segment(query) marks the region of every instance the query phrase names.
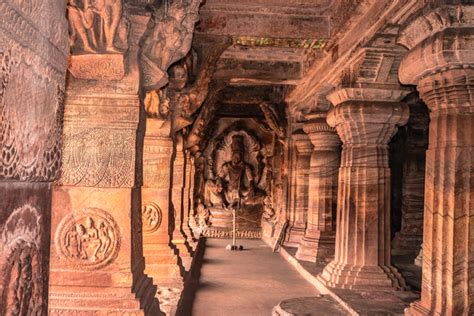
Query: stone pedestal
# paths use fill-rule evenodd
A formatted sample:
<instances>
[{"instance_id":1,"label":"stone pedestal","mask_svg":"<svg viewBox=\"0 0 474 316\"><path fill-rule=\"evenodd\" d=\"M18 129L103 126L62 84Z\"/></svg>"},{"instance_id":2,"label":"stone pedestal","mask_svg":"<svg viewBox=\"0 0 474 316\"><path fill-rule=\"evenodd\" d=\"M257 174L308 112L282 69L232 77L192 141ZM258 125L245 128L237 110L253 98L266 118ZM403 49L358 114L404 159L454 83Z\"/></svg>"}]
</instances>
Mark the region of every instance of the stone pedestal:
<instances>
[{"instance_id":1,"label":"stone pedestal","mask_svg":"<svg viewBox=\"0 0 474 316\"><path fill-rule=\"evenodd\" d=\"M426 157L426 172L422 268L423 272L421 300L414 303L405 311L406 315L470 315L474 313L474 299L472 294L474 263L471 259L474 254L473 240L474 222L472 215L474 211L473 191L474 175L474 102L473 93L474 71L472 67L474 63L474 27L474 6L445 6L429 12L415 20L403 30L399 42L411 49L400 65L400 81L407 84L416 84L422 98L430 109L429 145Z\"/></svg>"},{"instance_id":2,"label":"stone pedestal","mask_svg":"<svg viewBox=\"0 0 474 316\"><path fill-rule=\"evenodd\" d=\"M337 227L335 257L318 278L328 286L341 288L390 289L405 289L404 280L390 263L390 169L388 163L388 142L396 131L396 126L405 124L408 119L408 108L405 104L394 102L393 97L402 93L375 89L368 90L360 89L339 89L331 93L327 98L336 106L330 112L327 119L329 125L335 127L343 143L341 165L339 170L337 212ZM371 99L385 100L387 101L371 101Z\"/></svg>"},{"instance_id":3,"label":"stone pedestal","mask_svg":"<svg viewBox=\"0 0 474 316\"><path fill-rule=\"evenodd\" d=\"M143 207L143 249L146 265L145 273L152 277L155 284L161 287L182 288L183 284L181 260L178 255L178 250L171 243L172 234L175 223L170 197L170 192L172 183L171 179L173 143L169 135L170 122L160 119L148 118L147 122L144 142L142 199ZM153 221L152 218L159 218L159 221Z\"/></svg>"},{"instance_id":4,"label":"stone pedestal","mask_svg":"<svg viewBox=\"0 0 474 316\"><path fill-rule=\"evenodd\" d=\"M155 298L156 288L144 272L145 264L142 251L140 192L135 186L136 152L137 131L140 103L138 94L133 94L133 80L113 84L79 81L70 77L65 106L63 140L63 156L60 182L53 192L52 209L49 314L54 315L74 313L78 310L93 314L127 313L152 315L158 313L158 305ZM113 93L112 86L128 87L131 93Z\"/></svg>"},{"instance_id":5,"label":"stone pedestal","mask_svg":"<svg viewBox=\"0 0 474 316\"><path fill-rule=\"evenodd\" d=\"M295 257L301 260L314 262L319 261L328 261L332 259L334 255L335 241L335 223L337 199L337 187L338 171L340 163L340 148L341 142L334 128L330 127L326 122L326 112L314 113L307 116L309 120L304 126L304 130L309 136L314 148L311 157L308 195L309 193L308 214L307 226L304 237L299 246Z\"/></svg>"},{"instance_id":6,"label":"stone pedestal","mask_svg":"<svg viewBox=\"0 0 474 316\"><path fill-rule=\"evenodd\" d=\"M295 132L292 136L294 141L295 153L294 180L293 197L289 211L290 219L284 244L291 247L298 247L304 235L306 227L306 214L308 207L309 168L312 151L312 145L307 135L301 130Z\"/></svg>"}]
</instances>

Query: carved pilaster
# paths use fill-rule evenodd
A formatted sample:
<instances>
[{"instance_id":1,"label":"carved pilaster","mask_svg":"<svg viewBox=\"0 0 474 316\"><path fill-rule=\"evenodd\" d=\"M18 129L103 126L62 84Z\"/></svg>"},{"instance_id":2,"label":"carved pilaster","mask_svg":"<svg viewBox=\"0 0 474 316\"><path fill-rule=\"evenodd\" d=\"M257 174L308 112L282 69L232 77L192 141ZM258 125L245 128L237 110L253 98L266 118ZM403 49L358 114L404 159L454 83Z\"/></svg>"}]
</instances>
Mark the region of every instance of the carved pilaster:
<instances>
[{"instance_id":1,"label":"carved pilaster","mask_svg":"<svg viewBox=\"0 0 474 316\"><path fill-rule=\"evenodd\" d=\"M294 144L295 152L294 177L293 199L289 213L289 218L290 222L287 231L285 245L295 247L297 247L303 238L306 226L308 203L309 173L310 162L312 151L312 145L307 135L301 130L299 130L292 134Z\"/></svg>"},{"instance_id":2,"label":"carved pilaster","mask_svg":"<svg viewBox=\"0 0 474 316\"><path fill-rule=\"evenodd\" d=\"M182 135L178 133L175 135L174 144L173 166L172 189L172 208L174 212L174 229L173 229L171 242L178 250L183 264L186 270L188 271L191 265L192 254L192 250L187 240L188 238L183 231L183 227L185 200L184 195L186 175L185 172L185 157L183 140Z\"/></svg>"},{"instance_id":3,"label":"carved pilaster","mask_svg":"<svg viewBox=\"0 0 474 316\"><path fill-rule=\"evenodd\" d=\"M321 281L330 286L344 288L361 288L400 289L405 287L404 282L399 273L390 265L390 169L388 163L388 143L397 130L397 126L405 124L408 118L408 107L404 104L396 102L403 91L386 91L378 89L360 89L340 89L329 94L328 98L335 106L330 112L327 119L329 125L335 128L343 143L342 155L338 182L337 225L335 257L319 277Z\"/></svg>"},{"instance_id":4,"label":"carved pilaster","mask_svg":"<svg viewBox=\"0 0 474 316\"><path fill-rule=\"evenodd\" d=\"M410 51L401 63L400 74L401 81L406 84L416 84L422 98L430 109L429 144L426 157L425 206L424 211L423 252L422 268L423 272L421 300L413 304L404 312L408 315L468 315L474 313L474 305L471 291L474 263L470 259L473 255L472 233L474 224L472 217L474 210L473 196L474 162L474 112L473 108L474 76L474 27L474 6L470 5L462 6L442 6L424 14L405 27L399 39L400 43L408 47Z\"/></svg>"},{"instance_id":5,"label":"carved pilaster","mask_svg":"<svg viewBox=\"0 0 474 316\"><path fill-rule=\"evenodd\" d=\"M336 132L335 128L329 126L326 122L326 118L327 112L320 112L316 113L312 113L306 116L308 120L304 125L303 129L308 135L314 148L311 155L308 194L309 196L307 225L304 237L295 256L299 259L313 262L331 260L334 254L335 240L335 223L337 199L337 187L338 171L340 164L340 148L341 142Z\"/></svg>"},{"instance_id":6,"label":"carved pilaster","mask_svg":"<svg viewBox=\"0 0 474 316\"><path fill-rule=\"evenodd\" d=\"M142 199L144 215L144 225L148 222L146 210L153 209L160 214L161 220L159 224L144 230L143 237L144 249L144 253L146 264L146 273L153 278L154 283L159 286L175 288L182 288L182 274L177 249L174 247L170 247L175 221L175 215L173 211L170 190L172 190L172 175L173 141L169 135L170 129L170 122L166 120L160 119L148 118L145 135L144 144L143 164L144 168L142 194Z\"/></svg>"}]
</instances>

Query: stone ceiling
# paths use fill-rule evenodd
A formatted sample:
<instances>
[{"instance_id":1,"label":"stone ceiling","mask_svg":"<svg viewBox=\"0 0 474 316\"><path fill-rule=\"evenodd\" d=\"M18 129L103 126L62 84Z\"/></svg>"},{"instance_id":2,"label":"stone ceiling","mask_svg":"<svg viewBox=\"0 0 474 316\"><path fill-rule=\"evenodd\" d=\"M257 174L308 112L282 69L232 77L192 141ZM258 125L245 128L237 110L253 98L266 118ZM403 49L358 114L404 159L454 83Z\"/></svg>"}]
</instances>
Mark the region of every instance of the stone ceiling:
<instances>
[{"instance_id":1,"label":"stone ceiling","mask_svg":"<svg viewBox=\"0 0 474 316\"><path fill-rule=\"evenodd\" d=\"M283 101L289 87L296 86L306 74L314 61L322 56L322 49L329 38L330 30L329 12L332 0L208 0L200 7L200 21L196 27L195 35L229 36L233 43L220 57L212 80L226 83L227 87L220 95L218 103L225 106L224 114L245 116L258 111L248 110L250 105L257 105L262 101L279 103Z\"/></svg>"}]
</instances>

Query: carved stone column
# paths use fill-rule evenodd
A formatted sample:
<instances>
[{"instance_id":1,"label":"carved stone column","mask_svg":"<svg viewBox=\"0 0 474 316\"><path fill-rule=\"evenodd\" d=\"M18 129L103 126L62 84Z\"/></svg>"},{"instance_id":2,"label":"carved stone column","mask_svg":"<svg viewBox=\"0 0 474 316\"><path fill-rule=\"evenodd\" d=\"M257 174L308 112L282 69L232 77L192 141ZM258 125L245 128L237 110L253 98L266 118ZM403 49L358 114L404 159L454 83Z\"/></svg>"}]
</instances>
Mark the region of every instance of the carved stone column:
<instances>
[{"instance_id":1,"label":"carved stone column","mask_svg":"<svg viewBox=\"0 0 474 316\"><path fill-rule=\"evenodd\" d=\"M428 140L428 128L429 120L428 111L425 105L418 100L418 101L408 103L410 110L410 117L406 127L406 144L403 153L404 157L403 166L402 193L402 206L401 210L402 214L401 230L396 234L392 244L392 255L404 255L409 256L414 259L420 251L422 241L423 227L424 194L425 178L425 159Z\"/></svg>"},{"instance_id":2,"label":"carved stone column","mask_svg":"<svg viewBox=\"0 0 474 316\"><path fill-rule=\"evenodd\" d=\"M304 235L306 227L306 214L308 207L309 170L311 156L313 149L313 147L307 135L301 130L299 130L292 134L294 144L295 152L294 179L294 187L292 191L294 196L290 211L290 221L285 242L285 245L293 247L298 247Z\"/></svg>"},{"instance_id":3,"label":"carved stone column","mask_svg":"<svg viewBox=\"0 0 474 316\"><path fill-rule=\"evenodd\" d=\"M143 168L144 172L143 177L142 198L143 208L143 248L146 264L145 272L152 277L155 284L161 287L182 288L183 283L181 262L177 249L171 246L172 231L175 225L170 191L172 187L171 171L173 148L173 142L169 135L170 131L170 121L156 118L148 118L146 128L144 143Z\"/></svg>"},{"instance_id":4,"label":"carved stone column","mask_svg":"<svg viewBox=\"0 0 474 316\"><path fill-rule=\"evenodd\" d=\"M327 120L329 125L335 127L343 143L342 156L338 182L337 224L335 257L319 276L320 280L329 286L343 288L400 289L405 287L403 279L390 263L390 169L388 163L388 143L399 125L407 123L409 112L406 104L395 102L400 99L402 92L372 88L347 88L333 91L327 98L336 106L330 111Z\"/></svg>"},{"instance_id":5,"label":"carved stone column","mask_svg":"<svg viewBox=\"0 0 474 316\"><path fill-rule=\"evenodd\" d=\"M341 142L334 128L330 127L326 122L326 112L320 112L307 115L308 121L304 125L304 130L308 135L314 147L311 157L309 180L309 190L308 217L307 226L304 237L295 256L299 259L312 262L329 260L333 258L335 243L335 222L337 199L337 187L338 171L340 164L340 157L341 153L340 148Z\"/></svg>"},{"instance_id":6,"label":"carved stone column","mask_svg":"<svg viewBox=\"0 0 474 316\"><path fill-rule=\"evenodd\" d=\"M184 199L183 197L184 203L183 218L182 225L182 229L187 239L188 244L190 245L193 251L196 250L197 243L197 239L195 237L190 225L190 221L193 214L192 205L192 199L194 188L194 176L195 178L194 160L188 150L185 154L186 159L185 162L185 170Z\"/></svg>"},{"instance_id":7,"label":"carved stone column","mask_svg":"<svg viewBox=\"0 0 474 316\"><path fill-rule=\"evenodd\" d=\"M474 226L474 201L473 197L474 187L474 55L474 6L443 6L425 14L412 22L402 31L399 42L410 49L400 66L400 79L402 83L416 84L422 98L430 109L429 144L426 157L426 171L423 246L423 270L421 300L414 303L406 311L406 315L472 315L474 311L474 298L472 293L474 266L474 242L473 238Z\"/></svg>"},{"instance_id":8,"label":"carved stone column","mask_svg":"<svg viewBox=\"0 0 474 316\"><path fill-rule=\"evenodd\" d=\"M183 136L179 133L175 135L174 146L173 172L171 193L172 195L172 208L174 212L174 226L171 243L178 249L183 265L188 272L191 264L192 254L192 250L187 241L187 237L183 232L184 207L185 199L184 201L185 178L186 177L185 170L185 155L183 145Z\"/></svg>"},{"instance_id":9,"label":"carved stone column","mask_svg":"<svg viewBox=\"0 0 474 316\"><path fill-rule=\"evenodd\" d=\"M158 305L155 296L156 288L144 272L145 265L142 248L142 231L140 191L136 181L139 177L137 159L141 155L137 150L137 133L139 136L140 100L138 92L139 75L136 68L137 58L137 46L132 46L126 57L121 53L81 54L70 60L70 72L66 94L62 151L63 155L59 185L53 190L51 229L51 245L49 315L76 314L78 310L85 314L136 314L157 315ZM110 78L111 73L116 77Z\"/></svg>"},{"instance_id":10,"label":"carved stone column","mask_svg":"<svg viewBox=\"0 0 474 316\"><path fill-rule=\"evenodd\" d=\"M0 315L47 315L48 301L49 257L52 185L59 177L60 173L62 124L64 104L65 81L69 51L65 1L59 2L52 0L18 2L13 0L0 1L0 164Z\"/></svg>"}]
</instances>

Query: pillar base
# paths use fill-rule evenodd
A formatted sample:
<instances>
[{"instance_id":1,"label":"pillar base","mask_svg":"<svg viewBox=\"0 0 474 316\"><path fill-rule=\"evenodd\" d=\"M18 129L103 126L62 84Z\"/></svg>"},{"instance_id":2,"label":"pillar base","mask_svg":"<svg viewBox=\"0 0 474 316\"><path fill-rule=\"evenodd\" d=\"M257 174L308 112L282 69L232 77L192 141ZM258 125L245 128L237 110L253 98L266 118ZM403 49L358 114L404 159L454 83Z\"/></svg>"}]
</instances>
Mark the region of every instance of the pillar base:
<instances>
[{"instance_id":1,"label":"pillar base","mask_svg":"<svg viewBox=\"0 0 474 316\"><path fill-rule=\"evenodd\" d=\"M332 260L334 256L335 246L335 232L323 232L317 231L315 232L307 232L307 233L302 240L299 246L296 254L296 258L300 260L312 262L328 262Z\"/></svg>"},{"instance_id":2,"label":"pillar base","mask_svg":"<svg viewBox=\"0 0 474 316\"><path fill-rule=\"evenodd\" d=\"M294 225L289 227L287 231L287 237L284 243L285 246L292 247L298 247L302 240L304 236L305 232L305 224L295 223Z\"/></svg>"},{"instance_id":3,"label":"pillar base","mask_svg":"<svg viewBox=\"0 0 474 316\"><path fill-rule=\"evenodd\" d=\"M190 270L193 254L192 250L190 246L185 239L181 239L179 240L172 240L172 244L175 246L178 251L178 254L182 262L182 264L185 270L188 271Z\"/></svg>"},{"instance_id":4,"label":"pillar base","mask_svg":"<svg viewBox=\"0 0 474 316\"><path fill-rule=\"evenodd\" d=\"M86 287L82 286L78 287L70 286L51 286L49 297L49 315L53 316L60 315L76 315L79 309L81 314L105 316L114 315L162 315L159 310L158 300L155 299L156 288L153 284L150 278L144 277L136 283L134 294L129 288L123 287ZM136 299L137 295L141 299ZM132 279L131 274L128 278Z\"/></svg>"},{"instance_id":5,"label":"pillar base","mask_svg":"<svg viewBox=\"0 0 474 316\"><path fill-rule=\"evenodd\" d=\"M357 266L341 264L338 264L332 261L317 278L327 286L337 288L347 289L386 290L406 290L407 288L404 280L399 272L393 266Z\"/></svg>"},{"instance_id":6,"label":"pillar base","mask_svg":"<svg viewBox=\"0 0 474 316\"><path fill-rule=\"evenodd\" d=\"M145 273L153 279L153 283L161 287L164 286L175 288L183 288L183 273L181 264L181 260L175 252L175 250L171 249L169 245L161 244L155 245L144 245L144 252L146 252L145 262L146 261Z\"/></svg>"}]
</instances>

